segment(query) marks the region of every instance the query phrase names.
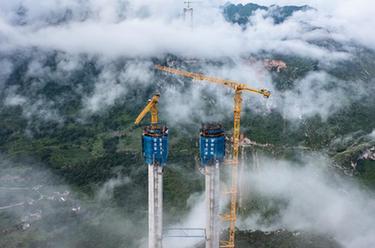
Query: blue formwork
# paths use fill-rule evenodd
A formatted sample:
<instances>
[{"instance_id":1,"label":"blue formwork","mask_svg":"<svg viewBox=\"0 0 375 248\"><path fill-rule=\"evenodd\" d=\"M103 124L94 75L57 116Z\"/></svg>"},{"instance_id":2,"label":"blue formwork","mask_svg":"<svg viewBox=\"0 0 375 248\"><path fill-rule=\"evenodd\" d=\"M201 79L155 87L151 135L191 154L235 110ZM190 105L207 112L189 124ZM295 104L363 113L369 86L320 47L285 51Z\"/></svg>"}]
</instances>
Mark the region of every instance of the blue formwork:
<instances>
[{"instance_id":1,"label":"blue formwork","mask_svg":"<svg viewBox=\"0 0 375 248\"><path fill-rule=\"evenodd\" d=\"M162 166L166 165L168 154L168 130L165 126L159 127L148 126L143 130L142 141L142 147L144 159L146 163L150 165L153 164L157 164Z\"/></svg>"},{"instance_id":2,"label":"blue formwork","mask_svg":"<svg viewBox=\"0 0 375 248\"><path fill-rule=\"evenodd\" d=\"M225 157L225 133L222 125L218 124L204 124L201 129L199 147L200 145L200 161L201 166L208 166L216 164L218 162L223 162Z\"/></svg>"}]
</instances>

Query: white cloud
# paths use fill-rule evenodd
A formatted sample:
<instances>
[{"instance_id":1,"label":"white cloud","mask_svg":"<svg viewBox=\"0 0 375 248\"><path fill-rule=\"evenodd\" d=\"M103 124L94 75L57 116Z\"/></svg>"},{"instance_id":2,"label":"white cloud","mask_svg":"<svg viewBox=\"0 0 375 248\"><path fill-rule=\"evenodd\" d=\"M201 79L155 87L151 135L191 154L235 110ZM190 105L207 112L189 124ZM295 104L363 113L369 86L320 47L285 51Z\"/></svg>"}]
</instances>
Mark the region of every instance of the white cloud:
<instances>
[{"instance_id":1,"label":"white cloud","mask_svg":"<svg viewBox=\"0 0 375 248\"><path fill-rule=\"evenodd\" d=\"M369 135L368 133L368 137L369 137L374 140L375 140L375 128Z\"/></svg>"},{"instance_id":2,"label":"white cloud","mask_svg":"<svg viewBox=\"0 0 375 248\"><path fill-rule=\"evenodd\" d=\"M8 95L5 99L5 105L12 106L19 106L24 104L28 101L27 100L25 97L18 95Z\"/></svg>"},{"instance_id":3,"label":"white cloud","mask_svg":"<svg viewBox=\"0 0 375 248\"><path fill-rule=\"evenodd\" d=\"M338 110L350 104L350 96L351 92L347 92L345 89L348 83L337 79L324 72L311 72L304 78L295 82L296 86L291 90L283 92L276 92L274 96L270 100L272 103L274 108L278 109L286 119L302 119L306 117L310 117L319 114L323 119L327 118Z\"/></svg>"},{"instance_id":4,"label":"white cloud","mask_svg":"<svg viewBox=\"0 0 375 248\"><path fill-rule=\"evenodd\" d=\"M113 178L105 182L96 193L96 200L100 202L107 201L108 201L114 198L114 190L117 188L128 184L131 183L131 179L128 177L119 176L115 178Z\"/></svg>"},{"instance_id":5,"label":"white cloud","mask_svg":"<svg viewBox=\"0 0 375 248\"><path fill-rule=\"evenodd\" d=\"M133 61L128 64L123 66L121 69L112 64L106 65L98 77L93 93L84 97L83 102L84 107L83 111L96 112L101 111L115 104L117 100L121 101L128 91L130 87L137 87L141 88L152 83L152 76L149 68L151 66L150 62L141 62Z\"/></svg>"},{"instance_id":6,"label":"white cloud","mask_svg":"<svg viewBox=\"0 0 375 248\"><path fill-rule=\"evenodd\" d=\"M361 7L354 8L352 1L345 1L336 9L330 4L320 1L296 1L314 6L322 10L297 13L287 21L279 25L274 25L270 19L266 19L260 10L252 19L253 25L244 30L225 21L221 14L218 2L195 3L195 23L193 31L181 18L183 3L170 0L146 1L89 0L79 4L75 1L66 0L62 1L36 2L32 0L11 2L0 0L0 40L1 44L0 51L7 51L11 48L37 47L42 50L57 49L68 53L59 60L58 70L54 71L43 67L43 61L34 61L29 67L29 76L34 75L39 77L43 74L47 77L57 79L82 66L78 57L81 53L100 56L103 63L110 63L114 57L143 58L145 62L151 57L158 57L170 53L186 58L220 59L224 57L230 57L236 65L232 68L205 68L207 74L251 83L255 87L268 88L274 92L273 97L277 109L284 111L281 105L293 109L286 112L285 116L294 119L304 115L310 116L319 113L325 118L338 109L348 103L347 94L339 87L335 90L328 91L323 88L331 81L338 81L329 76L318 73L314 73L299 81L297 90L281 93L273 90L269 74L261 72L259 76L254 70L260 70L257 65L244 66L239 58L247 58L251 54L262 52L270 52L307 57L317 60L322 64L329 64L352 58L348 52L330 50L321 46L313 45L316 40L333 39L346 44L354 39L361 42L359 35L352 35L361 30L367 30L368 24L372 22L371 11L362 6L371 6L370 2L360 1ZM114 68L105 70L100 74L92 94L84 96L84 111L96 112L114 104L123 97L134 82L141 85L149 84L153 80L149 64L141 66L137 63L132 67L117 72ZM201 89L193 89L188 93L194 101L187 101L179 91L172 88L167 90L166 97L175 100L165 108L172 120L183 120L175 117L185 115L191 117L197 113L210 119L210 115L200 114L206 112L199 109L203 95ZM210 90L219 109L226 113L233 104L230 96L221 97L226 91ZM15 12L21 3L27 9L25 25L14 25ZM52 15L64 16L69 9L73 20L57 25L47 25ZM351 8L359 10L353 13L344 14ZM324 29L311 29L311 26L320 26ZM351 31L351 25L356 25L357 30ZM295 3L285 1L278 4L288 3ZM319 94L314 90L319 87ZM220 113L220 117L227 115Z\"/></svg>"},{"instance_id":7,"label":"white cloud","mask_svg":"<svg viewBox=\"0 0 375 248\"><path fill-rule=\"evenodd\" d=\"M62 118L59 113L59 112L55 107L55 102L52 101L43 96L39 96L34 99L17 93L17 87L12 87L6 90L6 95L4 102L4 106L18 106L22 107L22 114L29 122L33 117L37 117L40 119L45 121L49 121L62 122Z\"/></svg>"},{"instance_id":8,"label":"white cloud","mask_svg":"<svg viewBox=\"0 0 375 248\"><path fill-rule=\"evenodd\" d=\"M282 6L285 5L309 5L319 10L320 14L316 14L314 20L309 20L318 25L324 27L328 27L336 29L348 39L358 42L375 50L375 34L372 30L375 25L375 6L372 0L309 0L255 0L250 2L268 6L274 4ZM250 1L238 0L234 0L230 2L246 4ZM227 1L222 1L223 3Z\"/></svg>"},{"instance_id":9,"label":"white cloud","mask_svg":"<svg viewBox=\"0 0 375 248\"><path fill-rule=\"evenodd\" d=\"M99 82L95 84L94 92L91 96L87 97L84 101L84 108L92 112L96 112L114 104L116 100L122 96L127 92L126 85L119 82L111 76L110 72L105 72L100 75Z\"/></svg>"},{"instance_id":10,"label":"white cloud","mask_svg":"<svg viewBox=\"0 0 375 248\"><path fill-rule=\"evenodd\" d=\"M254 25L244 31L238 26L227 23L222 16L218 5L208 4L198 7L193 31L183 21L181 16L182 8L181 3L175 3L171 1L157 1L153 3L141 3L137 1L131 1L124 3L124 12L126 18L112 20L109 16L119 16L115 11L118 2L112 1L104 5L103 1L98 0L87 3L91 16L84 21L74 21L59 25L39 26L30 21L30 24L22 26L13 26L9 24L2 24L7 28L0 31L8 40L7 45L15 47L34 46L45 48L57 49L73 53L85 53L102 54L112 56L142 57L158 56L167 53L190 57L219 58L224 56L235 57L251 52L268 51L274 51L282 53L292 53L319 59L334 60L346 58L344 53L328 51L329 50L310 44L312 31L300 22L316 20L316 12L301 14L282 24L275 26L270 20L264 19L260 13L253 20ZM68 7L59 5L51 7L50 11L70 8L74 9L79 8L67 2ZM329 29L330 33L319 32L320 38L334 38L336 33ZM31 7L31 14L38 11ZM34 14L40 18L43 18L38 14ZM325 22L332 21L325 18ZM324 27L328 23L321 23Z\"/></svg>"},{"instance_id":11,"label":"white cloud","mask_svg":"<svg viewBox=\"0 0 375 248\"><path fill-rule=\"evenodd\" d=\"M197 194L193 194L188 198L187 202L187 206L192 208L189 213L181 222L168 227L169 228L205 228L205 223L206 218L205 207L206 207L205 202L204 194L199 195ZM194 246L201 242L201 239L187 239L183 242L181 242L181 238L167 238L163 240L163 243L166 247L185 248L195 247ZM202 232L196 231L188 231L188 235L202 235ZM181 231L176 233L178 234L182 234L185 232ZM172 234L176 234L175 232L172 232Z\"/></svg>"},{"instance_id":12,"label":"white cloud","mask_svg":"<svg viewBox=\"0 0 375 248\"><path fill-rule=\"evenodd\" d=\"M248 191L247 197L258 195L262 197L281 200L285 203L278 205L281 209L279 218L271 224L263 224L257 212L242 223L243 228L270 230L282 228L292 231L306 231L331 236L344 247L353 248L366 248L375 246L375 230L373 226L375 216L372 210L375 206L375 201L371 196L357 185L351 182L346 178L342 178L328 169L329 161L319 156L304 157L304 164L294 164L284 161L277 161L262 159L260 168L246 175L247 182L246 187Z\"/></svg>"}]
</instances>

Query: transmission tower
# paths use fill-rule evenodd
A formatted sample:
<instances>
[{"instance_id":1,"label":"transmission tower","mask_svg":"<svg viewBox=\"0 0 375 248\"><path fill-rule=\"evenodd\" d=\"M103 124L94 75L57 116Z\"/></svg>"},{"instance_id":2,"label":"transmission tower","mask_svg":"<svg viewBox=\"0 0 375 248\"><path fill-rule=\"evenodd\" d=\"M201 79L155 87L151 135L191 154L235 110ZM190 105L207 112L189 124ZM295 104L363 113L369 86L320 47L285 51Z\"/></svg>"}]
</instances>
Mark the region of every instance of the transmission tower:
<instances>
[{"instance_id":1,"label":"transmission tower","mask_svg":"<svg viewBox=\"0 0 375 248\"><path fill-rule=\"evenodd\" d=\"M193 7L192 9L191 5L193 2L189 0L188 0L184 2L185 4L185 6L183 10L184 12L184 21L188 23L188 24L192 29L193 25Z\"/></svg>"}]
</instances>

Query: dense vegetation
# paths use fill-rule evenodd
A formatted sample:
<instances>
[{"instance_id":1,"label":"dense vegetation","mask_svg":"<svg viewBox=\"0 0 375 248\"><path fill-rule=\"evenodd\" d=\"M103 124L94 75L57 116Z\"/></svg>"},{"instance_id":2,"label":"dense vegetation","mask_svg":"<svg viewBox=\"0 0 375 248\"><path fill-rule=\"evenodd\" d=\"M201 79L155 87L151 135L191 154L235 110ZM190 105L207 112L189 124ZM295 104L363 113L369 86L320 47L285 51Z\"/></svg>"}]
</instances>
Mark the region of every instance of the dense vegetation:
<instances>
[{"instance_id":1,"label":"dense vegetation","mask_svg":"<svg viewBox=\"0 0 375 248\"><path fill-rule=\"evenodd\" d=\"M127 94L108 107L92 113L86 112L83 99L94 92L98 77L107 69L99 57L81 54L73 60L78 61L76 66L67 71L61 71L59 64L71 56L61 51L47 51L33 48L20 50L10 54L0 54L0 58L10 60L13 68L1 87L0 100L0 151L9 163L3 164L4 174L12 167L19 168L23 177L35 174L25 164L31 167L52 172L54 180L44 181L32 180L24 186L33 187L37 184L43 184L55 190L56 185L68 184L76 194L73 198L85 199L84 203L80 203L85 210L85 214L75 218L63 206L62 215L50 214L46 221L49 225L41 225L31 231L8 235L6 239L0 241L0 245L11 244L19 248L28 243L28 247L51 247L58 242L79 247L117 247L130 240L141 239L142 235L133 236L127 232L112 232L101 229L98 223L115 221L117 215L138 225L139 230L146 230L145 213L147 209L147 171L142 159L140 137L142 127L132 128L133 121L149 97L158 90L163 95L172 85L182 92L193 85L189 80L181 79L153 71L152 64L157 63L199 71L208 64L218 66L231 66L234 62L229 58L219 61L197 60L193 63L189 60L172 55L148 60L154 83L138 87L136 80L127 84ZM325 65L316 60L295 56L270 53L250 56L256 60L275 59L283 61L288 65L285 70L271 72L273 85L277 92L281 93L298 88L306 76L313 72L324 72L336 78L324 87L327 91L337 88L351 92L361 88L360 97L348 97L348 104L326 117L316 114L295 119L288 118L276 108L265 114L245 107L242 122L244 135L259 143L270 143L272 147L260 150L264 154L297 161L300 150L318 151L328 155L343 172L356 176L365 187L375 188L375 161L360 160L356 169L351 168L351 162L357 162L362 153L375 145L374 138L369 137L375 126L375 100L373 96L375 72L375 52L354 45L353 58L333 65ZM195 125L170 126L170 156L164 179L166 222L176 222L183 218L189 208L189 197L203 189L203 178L197 169L197 140L200 116L193 116ZM228 21L242 25L247 24L251 15L258 9L268 11L276 24L286 19L295 11L306 10L308 6L265 7L252 4L242 5L228 5L223 8ZM239 233L245 248L250 244L259 246L259 242L268 247L264 241L281 242L280 247L290 247L290 242L297 245L292 247L307 247L305 243L317 242L317 247L337 247L331 239L321 246L317 237L306 234L296 239L291 232L274 233L276 240L265 238L263 233ZM96 192L109 180L125 176L131 181L114 188L113 198L96 205ZM114 72L140 60L120 58L110 62ZM12 223L12 216L0 213L2 231L18 223ZM201 109L208 109L215 104L215 98L208 93ZM232 118L224 118L222 122L230 134ZM9 99L17 100L16 95L27 97L18 103L9 103ZM336 44L330 40L319 45L338 48ZM67 241L72 235L80 242L73 244ZM59 225L67 225L72 230L59 230ZM51 226L55 227L50 235L45 235ZM275 214L271 208L266 214ZM115 228L122 229L116 224ZM39 66L35 67L35 60Z\"/></svg>"}]
</instances>

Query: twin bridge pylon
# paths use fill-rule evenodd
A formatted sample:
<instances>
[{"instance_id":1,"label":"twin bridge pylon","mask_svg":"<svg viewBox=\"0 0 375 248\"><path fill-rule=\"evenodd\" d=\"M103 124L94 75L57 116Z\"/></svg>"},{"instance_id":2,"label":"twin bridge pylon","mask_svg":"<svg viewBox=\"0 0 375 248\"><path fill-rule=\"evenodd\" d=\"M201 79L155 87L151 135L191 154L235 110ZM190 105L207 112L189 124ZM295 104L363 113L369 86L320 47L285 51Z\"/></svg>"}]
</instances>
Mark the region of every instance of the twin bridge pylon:
<instances>
[{"instance_id":1,"label":"twin bridge pylon","mask_svg":"<svg viewBox=\"0 0 375 248\"><path fill-rule=\"evenodd\" d=\"M200 165L205 175L205 200L206 224L204 228L177 228L169 229L167 235L163 229L163 170L167 163L168 151L168 128L158 123L158 115L157 105L160 95L156 94L150 100L145 108L138 117L134 124L138 124L148 112L152 112L151 125L147 126L143 129L142 140L142 148L144 160L148 166L148 215L149 231L148 248L163 248L163 237L196 238L205 239L205 248L218 248L220 244L220 220L219 216L220 206L220 168L225 158L225 133L221 124L203 124L200 130L199 146L200 156Z\"/></svg>"},{"instance_id":2,"label":"twin bridge pylon","mask_svg":"<svg viewBox=\"0 0 375 248\"><path fill-rule=\"evenodd\" d=\"M185 5L186 5L183 10L183 17L185 22L187 22L190 27L193 28L193 26L194 20L193 22L194 14L194 10L191 6L192 2L193 4L194 2L187 0L188 1L184 1Z\"/></svg>"},{"instance_id":3,"label":"twin bridge pylon","mask_svg":"<svg viewBox=\"0 0 375 248\"><path fill-rule=\"evenodd\" d=\"M206 248L230 247L234 247L234 225L236 218L235 208L236 210L237 182L237 173L232 172L230 214L223 215L223 219L230 222L230 241L220 241L220 218L219 214L220 208L220 167L224 163L225 155L225 133L221 124L203 124L200 133L199 143L200 159L200 165L205 173L205 209L207 218L205 228L175 228L175 230L183 231L183 235L172 235L169 237L204 238L205 240ZM144 128L142 136L142 147L144 159L148 167L148 177L149 241L149 248L161 248L163 245L163 237L168 237L163 230L163 169L167 163L168 151L168 128L158 123L158 112L157 105L160 95L156 93L149 101L137 118L135 122L137 126L147 113L151 112L151 124ZM238 155L238 149L236 149L236 135L234 135L233 162L232 170L237 169ZM192 231L203 231L203 235L199 234L189 235L188 233ZM239 131L238 127L235 131Z\"/></svg>"},{"instance_id":4,"label":"twin bridge pylon","mask_svg":"<svg viewBox=\"0 0 375 248\"><path fill-rule=\"evenodd\" d=\"M218 248L220 244L220 221L219 217L220 203L220 169L225 157L225 135L223 127L219 124L203 124L200 133L199 145L200 149L200 165L205 173L205 198L206 224L204 229L200 228L176 228L172 230L175 234L170 234L170 237L189 238L205 238L205 248ZM157 127L147 126L143 132L142 139L144 159L148 165L148 207L149 211L148 215L149 225L149 248L162 248L163 244L163 168L166 164L168 152L168 130L165 126L161 127ZM176 234L176 230L184 234Z\"/></svg>"}]
</instances>

